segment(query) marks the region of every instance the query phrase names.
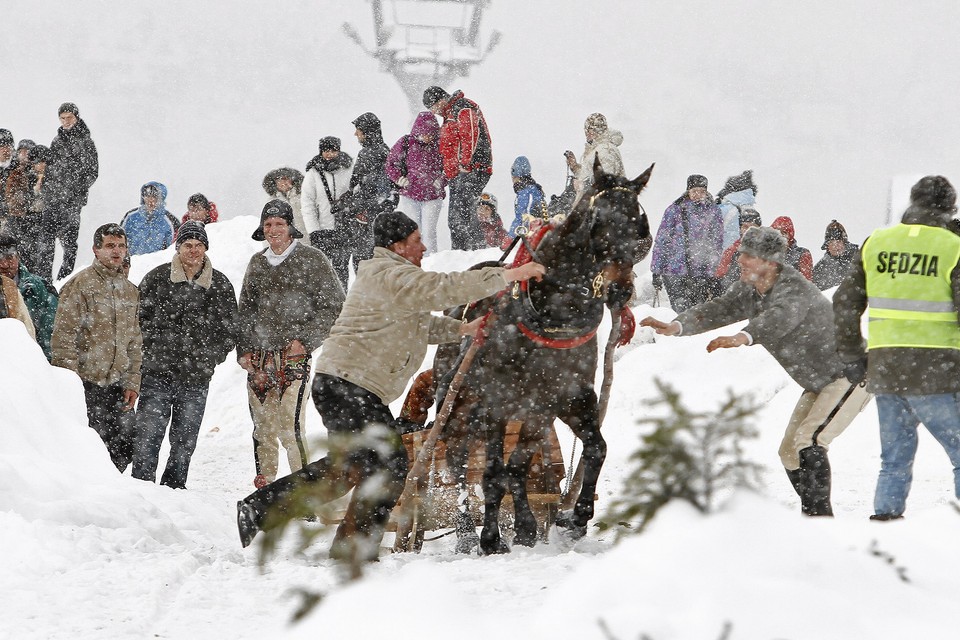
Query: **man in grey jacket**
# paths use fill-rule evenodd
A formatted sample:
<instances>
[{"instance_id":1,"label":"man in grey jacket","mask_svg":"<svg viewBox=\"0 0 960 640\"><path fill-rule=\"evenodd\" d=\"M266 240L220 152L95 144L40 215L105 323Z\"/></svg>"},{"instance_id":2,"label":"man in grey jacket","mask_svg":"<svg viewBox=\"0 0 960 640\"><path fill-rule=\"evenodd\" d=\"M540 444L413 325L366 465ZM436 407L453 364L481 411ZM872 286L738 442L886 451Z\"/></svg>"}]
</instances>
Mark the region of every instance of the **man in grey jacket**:
<instances>
[{"instance_id":1,"label":"man in grey jacket","mask_svg":"<svg viewBox=\"0 0 960 640\"><path fill-rule=\"evenodd\" d=\"M658 334L672 336L699 334L747 319L748 323L744 329L732 335L715 338L707 346L708 353L720 348L762 345L804 390L788 423L779 453L788 476L801 499L802 513L813 516L832 516L830 499L831 475L827 449L833 439L845 429L871 398L862 384L862 371L855 366L848 371L836 352L833 310L830 302L817 288L795 269L785 264L786 242L779 232L766 226L748 229L742 240L738 260L741 271L740 281L735 283L721 296L684 311L668 324L647 316L639 325L652 327Z\"/></svg>"},{"instance_id":2,"label":"man in grey jacket","mask_svg":"<svg viewBox=\"0 0 960 640\"><path fill-rule=\"evenodd\" d=\"M467 324L431 313L486 297L504 289L511 282L543 277L545 267L533 262L511 270L495 266L468 272L441 273L424 271L420 266L425 247L416 224L399 211L380 214L374 224L374 257L360 263L357 277L318 360L312 396L329 434L329 455L257 491L238 503L238 525L242 544L247 547L259 530L273 526L293 509L291 497L301 488L315 500L311 508L341 496L356 487L331 549L331 557L347 560L376 560L384 527L403 487L407 469L407 459L388 404L398 398L423 361L428 344L454 342L477 331L480 320Z\"/></svg>"}]
</instances>

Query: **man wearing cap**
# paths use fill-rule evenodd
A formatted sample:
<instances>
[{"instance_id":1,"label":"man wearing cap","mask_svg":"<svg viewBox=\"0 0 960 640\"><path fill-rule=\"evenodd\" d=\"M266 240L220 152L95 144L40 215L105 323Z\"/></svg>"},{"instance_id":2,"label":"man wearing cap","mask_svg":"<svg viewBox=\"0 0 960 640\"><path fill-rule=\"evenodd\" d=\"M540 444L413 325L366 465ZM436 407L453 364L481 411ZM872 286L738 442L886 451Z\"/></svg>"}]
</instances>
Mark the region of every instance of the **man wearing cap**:
<instances>
[{"instance_id":1,"label":"man wearing cap","mask_svg":"<svg viewBox=\"0 0 960 640\"><path fill-rule=\"evenodd\" d=\"M203 222L190 220L182 225L177 236L176 249L172 262L158 266L145 276L139 286L140 298L139 319L143 342L142 377L137 414L132 476L140 480L155 481L160 449L169 422L170 451L160 484L179 489L184 489L204 412L210 380L217 365L224 361L236 344L237 304L233 286L224 274L213 268L207 253L209 242Z\"/></svg>"},{"instance_id":2,"label":"man wearing cap","mask_svg":"<svg viewBox=\"0 0 960 640\"><path fill-rule=\"evenodd\" d=\"M399 397L424 360L428 344L455 342L477 331L479 320L468 324L432 313L486 297L503 289L510 283L544 275L544 266L532 262L511 270L495 266L467 272L442 273L423 271L420 266L425 250L417 224L398 211L381 214L374 223L374 258L361 263L356 280L318 360L312 398L328 431L329 455L247 497L238 504L238 523L242 544L246 547L261 528L274 526L280 514L297 511L289 497L302 487L318 500L312 507L345 494L351 487L356 486L346 514L337 531L330 555L338 559L375 560L386 522L401 493L408 463L388 404Z\"/></svg>"},{"instance_id":3,"label":"man wearing cap","mask_svg":"<svg viewBox=\"0 0 960 640\"><path fill-rule=\"evenodd\" d=\"M319 140L319 153L306 165L301 194L301 211L306 234L312 246L322 251L330 261L345 292L348 284L351 253L346 227L349 201L350 183L353 170L353 158L342 150L340 138L328 136Z\"/></svg>"},{"instance_id":4,"label":"man wearing cap","mask_svg":"<svg viewBox=\"0 0 960 640\"><path fill-rule=\"evenodd\" d=\"M786 241L779 232L767 227L750 228L742 238L738 260L741 272L740 280L719 297L688 309L668 324L647 316L639 325L651 327L659 334L668 336L695 335L745 320L750 321L740 332L711 340L707 346L708 353L721 348L761 345L774 357L803 391L788 424L778 452L789 479L800 498L803 514L814 516L831 516L831 474L827 451L829 445L850 423L871 398L854 372L849 372L837 354L833 330L834 318L830 301L810 282L793 268L785 264Z\"/></svg>"},{"instance_id":5,"label":"man wearing cap","mask_svg":"<svg viewBox=\"0 0 960 640\"><path fill-rule=\"evenodd\" d=\"M312 355L326 339L343 303L344 294L336 274L324 254L298 240L303 237L293 224L293 211L289 204L279 199L268 201L262 211L260 225L252 236L254 240L266 241L269 246L252 257L246 270L239 300L240 321L237 348L238 362L248 373L248 400L254 427L255 486L260 487L275 479L278 471L278 440L285 450L291 471L297 471L308 462L308 454L303 436L306 394Z\"/></svg>"},{"instance_id":6,"label":"man wearing cap","mask_svg":"<svg viewBox=\"0 0 960 640\"><path fill-rule=\"evenodd\" d=\"M821 249L825 251L824 255L813 268L812 277L814 284L822 291L839 285L847 274L853 261L856 257L860 247L856 244L849 241L845 228L836 220L832 220L825 230L825 238Z\"/></svg>"},{"instance_id":7,"label":"man wearing cap","mask_svg":"<svg viewBox=\"0 0 960 640\"><path fill-rule=\"evenodd\" d=\"M450 194L448 216L448 221L453 249L468 250L483 248L484 244L476 217L477 200L492 175L492 142L485 119L477 103L464 97L463 91L457 90L452 96L439 86L431 86L424 92L423 103L430 110L444 119L440 133L439 149L443 159L444 173L449 182Z\"/></svg>"},{"instance_id":8,"label":"man wearing cap","mask_svg":"<svg viewBox=\"0 0 960 640\"><path fill-rule=\"evenodd\" d=\"M739 236L735 242L726 248L721 256L715 275L719 282L720 290L724 291L740 279L740 269L737 260L743 235L751 228L762 226L762 220L759 212L752 208L745 207L738 213L739 227Z\"/></svg>"},{"instance_id":9,"label":"man wearing cap","mask_svg":"<svg viewBox=\"0 0 960 640\"><path fill-rule=\"evenodd\" d=\"M18 242L14 236L0 232L0 275L10 279L16 286L21 295L32 322L32 326L38 343L47 359L51 358L50 344L58 302L57 290L48 285L39 277L29 272L19 259Z\"/></svg>"},{"instance_id":10,"label":"man wearing cap","mask_svg":"<svg viewBox=\"0 0 960 640\"><path fill-rule=\"evenodd\" d=\"M841 358L866 374L867 388L876 393L881 445L881 466L877 480L872 520L894 520L903 517L912 480L912 467L918 444L917 426L922 423L944 449L953 469L955 495L960 499L960 329L957 324L960 307L960 238L947 229L956 210L956 190L944 176L926 176L911 188L910 203L898 225L875 231L864 243L834 296L837 342ZM861 333L861 316L869 308L869 328L866 344Z\"/></svg>"},{"instance_id":11,"label":"man wearing cap","mask_svg":"<svg viewBox=\"0 0 960 640\"><path fill-rule=\"evenodd\" d=\"M74 103L66 102L59 107L58 114L61 125L50 146L53 164L63 176L66 193L65 203L54 212L55 217L49 227L55 230L55 238L60 240L64 254L57 279L63 279L73 272L76 258L81 209L87 204L89 190L97 179L99 170L97 150L87 125L80 117L78 108Z\"/></svg>"},{"instance_id":12,"label":"man wearing cap","mask_svg":"<svg viewBox=\"0 0 960 640\"><path fill-rule=\"evenodd\" d=\"M142 340L138 319L139 294L137 288L124 275L122 265L127 253L125 231L118 225L112 223L100 226L94 233L93 251L96 258L92 265L78 272L62 287L52 337L52 364L75 371L83 382L89 426L101 437L117 469L123 472L133 459L133 435L124 414L133 410L140 389Z\"/></svg>"}]
</instances>

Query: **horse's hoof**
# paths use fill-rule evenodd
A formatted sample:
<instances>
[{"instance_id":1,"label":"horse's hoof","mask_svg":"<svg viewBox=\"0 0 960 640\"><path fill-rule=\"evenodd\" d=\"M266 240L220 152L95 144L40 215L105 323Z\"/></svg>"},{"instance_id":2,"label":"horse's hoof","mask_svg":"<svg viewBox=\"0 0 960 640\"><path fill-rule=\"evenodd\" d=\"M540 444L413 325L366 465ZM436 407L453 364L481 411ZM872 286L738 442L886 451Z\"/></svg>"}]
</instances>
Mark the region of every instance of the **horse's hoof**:
<instances>
[{"instance_id":1,"label":"horse's hoof","mask_svg":"<svg viewBox=\"0 0 960 640\"><path fill-rule=\"evenodd\" d=\"M566 511L558 514L555 523L558 529L567 537L573 540L578 540L586 535L587 531L587 527L586 523L581 524L572 511Z\"/></svg>"},{"instance_id":2,"label":"horse's hoof","mask_svg":"<svg viewBox=\"0 0 960 640\"><path fill-rule=\"evenodd\" d=\"M481 555L493 555L510 553L510 549L499 535L494 538L480 537L479 546Z\"/></svg>"}]
</instances>

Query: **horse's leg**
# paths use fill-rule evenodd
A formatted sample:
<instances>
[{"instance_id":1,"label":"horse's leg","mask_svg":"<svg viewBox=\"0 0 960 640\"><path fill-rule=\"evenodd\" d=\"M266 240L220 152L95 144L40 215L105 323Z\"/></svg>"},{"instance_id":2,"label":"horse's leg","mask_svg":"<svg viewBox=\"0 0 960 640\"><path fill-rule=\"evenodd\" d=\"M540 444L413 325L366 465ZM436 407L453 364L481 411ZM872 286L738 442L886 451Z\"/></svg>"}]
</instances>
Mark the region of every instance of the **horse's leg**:
<instances>
[{"instance_id":1,"label":"horse's leg","mask_svg":"<svg viewBox=\"0 0 960 640\"><path fill-rule=\"evenodd\" d=\"M499 527L499 509L506 490L506 472L503 460L503 449L506 424L506 419L501 416L488 416L486 418L487 440L485 469L483 479L484 503L484 517L480 540L480 552L485 555L510 552L508 548L501 538Z\"/></svg>"},{"instance_id":2,"label":"horse's leg","mask_svg":"<svg viewBox=\"0 0 960 640\"><path fill-rule=\"evenodd\" d=\"M514 544L531 547L535 545L537 537L537 522L529 504L526 486L530 465L536 450L542 440L544 418L537 416L528 416L523 422L516 446L508 461L506 469L509 487L514 504L515 518L514 527L515 533Z\"/></svg>"},{"instance_id":3,"label":"horse's leg","mask_svg":"<svg viewBox=\"0 0 960 640\"><path fill-rule=\"evenodd\" d=\"M572 401L569 408L569 413L561 414L560 419L564 421L581 441L583 446L583 482L572 513L558 517L558 525L572 529L583 535L588 522L594 517L594 497L600 473L606 454L606 444L600 432L598 399L592 386L584 389L579 396Z\"/></svg>"}]
</instances>

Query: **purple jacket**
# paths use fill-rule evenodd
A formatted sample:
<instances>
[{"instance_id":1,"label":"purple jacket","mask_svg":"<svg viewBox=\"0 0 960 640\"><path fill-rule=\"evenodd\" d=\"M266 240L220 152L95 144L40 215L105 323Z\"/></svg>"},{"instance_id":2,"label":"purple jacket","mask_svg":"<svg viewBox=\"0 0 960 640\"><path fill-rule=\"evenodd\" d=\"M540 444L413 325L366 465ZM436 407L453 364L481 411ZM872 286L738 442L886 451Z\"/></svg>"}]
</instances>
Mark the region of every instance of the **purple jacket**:
<instances>
[{"instance_id":1,"label":"purple jacket","mask_svg":"<svg viewBox=\"0 0 960 640\"><path fill-rule=\"evenodd\" d=\"M396 183L405 174L411 183L401 190L401 195L419 202L442 199L447 181L444 177L442 157L439 152L439 126L435 116L429 112L421 112L417 117L410 134L404 136L394 144L388 155L386 163L386 172L390 179ZM430 136L431 141L427 143L420 142L417 136Z\"/></svg>"},{"instance_id":2,"label":"purple jacket","mask_svg":"<svg viewBox=\"0 0 960 640\"><path fill-rule=\"evenodd\" d=\"M700 202L693 202L685 196L673 203L666 209L655 239L651 261L651 272L655 274L676 275L690 275L700 277L713 277L722 252L723 238L723 223L720 210L710 197ZM688 274L687 262L694 273ZM686 232L683 226L686 218Z\"/></svg>"}]
</instances>

